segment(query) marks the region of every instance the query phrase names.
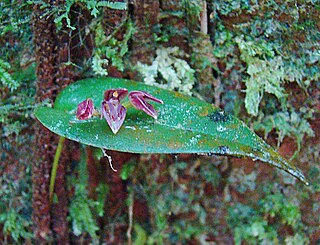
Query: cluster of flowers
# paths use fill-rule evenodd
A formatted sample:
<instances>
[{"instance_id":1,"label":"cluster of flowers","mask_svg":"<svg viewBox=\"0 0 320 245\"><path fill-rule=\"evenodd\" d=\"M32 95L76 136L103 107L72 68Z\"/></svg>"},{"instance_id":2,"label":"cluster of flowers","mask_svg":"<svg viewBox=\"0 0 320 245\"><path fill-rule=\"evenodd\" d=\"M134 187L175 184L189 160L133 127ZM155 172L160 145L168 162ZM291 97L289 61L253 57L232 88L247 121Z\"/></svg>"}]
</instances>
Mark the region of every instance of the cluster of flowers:
<instances>
[{"instance_id":1,"label":"cluster of flowers","mask_svg":"<svg viewBox=\"0 0 320 245\"><path fill-rule=\"evenodd\" d=\"M163 104L162 100L158 99L146 92L142 91L133 91L128 93L128 89L120 88L118 89L114 89L106 90L104 94L104 99L101 105L101 114L100 118L105 118L113 133L116 134L121 127L124 121L126 114L126 108L121 104L121 100L123 100L126 96L128 94L129 100L133 107L144 112L157 120L157 113L153 106L146 101L149 100L159 103ZM85 120L90 118L94 115L95 111L94 106L92 100L89 98L82 102L78 106L76 115L77 119L81 120Z\"/></svg>"}]
</instances>

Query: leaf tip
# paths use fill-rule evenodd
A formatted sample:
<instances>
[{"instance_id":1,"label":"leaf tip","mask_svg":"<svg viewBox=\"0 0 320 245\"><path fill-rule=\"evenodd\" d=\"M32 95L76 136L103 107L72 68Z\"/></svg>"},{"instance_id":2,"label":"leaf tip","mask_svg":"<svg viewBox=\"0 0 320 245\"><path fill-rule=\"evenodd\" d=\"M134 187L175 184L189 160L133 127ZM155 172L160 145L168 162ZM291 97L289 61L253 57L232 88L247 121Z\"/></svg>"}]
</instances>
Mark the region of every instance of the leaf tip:
<instances>
[{"instance_id":1,"label":"leaf tip","mask_svg":"<svg viewBox=\"0 0 320 245\"><path fill-rule=\"evenodd\" d=\"M290 174L298 179L302 182L307 186L310 186L310 184L300 169L297 168L294 170L290 168L284 170L286 171Z\"/></svg>"}]
</instances>

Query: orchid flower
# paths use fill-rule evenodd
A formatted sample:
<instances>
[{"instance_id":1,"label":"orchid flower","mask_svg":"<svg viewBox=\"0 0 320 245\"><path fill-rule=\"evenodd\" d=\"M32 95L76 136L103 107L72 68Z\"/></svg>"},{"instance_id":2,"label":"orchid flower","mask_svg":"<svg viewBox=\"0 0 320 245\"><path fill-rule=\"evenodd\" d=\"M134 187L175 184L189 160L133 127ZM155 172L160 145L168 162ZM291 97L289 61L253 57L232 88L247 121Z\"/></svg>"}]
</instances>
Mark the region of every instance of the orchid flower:
<instances>
[{"instance_id":1,"label":"orchid flower","mask_svg":"<svg viewBox=\"0 0 320 245\"><path fill-rule=\"evenodd\" d=\"M115 135L118 132L122 125L124 121L126 114L126 108L119 102L127 95L128 91L125 89L111 89L113 90L109 90L105 91L104 96L104 100L102 103L101 110L102 112L101 117L103 116L106 120L112 131Z\"/></svg>"},{"instance_id":2,"label":"orchid flower","mask_svg":"<svg viewBox=\"0 0 320 245\"><path fill-rule=\"evenodd\" d=\"M150 94L146 92L142 91L133 91L129 93L129 99L131 103L136 109L144 111L147 114L151 116L155 119L157 119L157 113L153 106L146 101L146 100L150 100L155 102L163 104L163 101L159 99L156 98Z\"/></svg>"},{"instance_id":3,"label":"orchid flower","mask_svg":"<svg viewBox=\"0 0 320 245\"><path fill-rule=\"evenodd\" d=\"M91 118L93 114L94 110L94 106L92 100L89 98L80 103L77 108L77 112L76 115L77 119L81 120L85 120Z\"/></svg>"},{"instance_id":4,"label":"orchid flower","mask_svg":"<svg viewBox=\"0 0 320 245\"><path fill-rule=\"evenodd\" d=\"M126 116L126 108L120 103L122 99L124 99L128 93L128 90L124 88L117 89L106 90L104 94L104 99L101 105L101 113L100 118L104 117L105 118L113 133L116 134L120 129L123 123ZM152 105L147 102L148 100L163 104L163 101L157 98L146 92L142 91L133 91L129 93L129 100L133 107L144 112L149 115L156 119L157 119L157 112ZM94 109L93 103L91 99L87 99L79 104L76 116L80 120L88 119L89 118L97 113Z\"/></svg>"}]
</instances>

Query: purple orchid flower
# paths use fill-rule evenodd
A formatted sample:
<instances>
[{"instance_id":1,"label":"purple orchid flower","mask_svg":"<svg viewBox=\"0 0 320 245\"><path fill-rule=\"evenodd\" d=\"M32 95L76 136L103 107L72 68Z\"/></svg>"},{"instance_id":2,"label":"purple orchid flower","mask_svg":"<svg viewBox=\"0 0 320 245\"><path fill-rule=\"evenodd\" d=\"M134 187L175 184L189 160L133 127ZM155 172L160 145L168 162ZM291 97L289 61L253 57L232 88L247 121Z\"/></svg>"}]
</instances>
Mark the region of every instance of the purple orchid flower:
<instances>
[{"instance_id":1,"label":"purple orchid flower","mask_svg":"<svg viewBox=\"0 0 320 245\"><path fill-rule=\"evenodd\" d=\"M117 89L106 90L104 94L104 99L101 105L101 113L100 118L104 117L105 118L113 133L116 134L120 129L125 119L126 115L126 108L120 103L122 99L124 99L128 93L128 90L124 88ZM153 106L146 101L148 100L163 104L162 100L158 99L146 92L142 91L133 91L129 93L129 100L132 105L137 109L143 111L157 120L157 113ZM94 109L93 103L91 99L87 99L78 105L76 117L80 120L88 119L98 113Z\"/></svg>"},{"instance_id":2,"label":"purple orchid flower","mask_svg":"<svg viewBox=\"0 0 320 245\"><path fill-rule=\"evenodd\" d=\"M146 101L146 100L150 100L155 102L163 104L163 101L159 99L156 98L150 94L146 92L142 91L133 91L129 93L129 99L131 103L136 109L144 111L147 114L151 116L156 119L157 119L157 113L153 106Z\"/></svg>"},{"instance_id":3,"label":"purple orchid flower","mask_svg":"<svg viewBox=\"0 0 320 245\"><path fill-rule=\"evenodd\" d=\"M103 115L104 119L105 118L113 133L115 134L118 132L122 125L124 121L126 114L126 109L120 102L127 94L128 93L127 89L113 89L105 91L104 96L104 100L102 103L101 110L102 112L101 119Z\"/></svg>"},{"instance_id":4,"label":"purple orchid flower","mask_svg":"<svg viewBox=\"0 0 320 245\"><path fill-rule=\"evenodd\" d=\"M76 115L77 119L81 120L85 120L91 118L93 114L94 110L94 106L92 100L89 98L78 104L77 111Z\"/></svg>"}]
</instances>

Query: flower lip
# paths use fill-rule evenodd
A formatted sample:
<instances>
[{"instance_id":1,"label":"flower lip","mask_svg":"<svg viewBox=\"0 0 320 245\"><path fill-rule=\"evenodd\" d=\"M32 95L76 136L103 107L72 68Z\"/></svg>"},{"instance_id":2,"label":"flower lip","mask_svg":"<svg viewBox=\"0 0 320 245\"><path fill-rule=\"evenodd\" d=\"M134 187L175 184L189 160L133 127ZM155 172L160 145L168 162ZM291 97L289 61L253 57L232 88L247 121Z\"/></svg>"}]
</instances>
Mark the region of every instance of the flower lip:
<instances>
[{"instance_id":1,"label":"flower lip","mask_svg":"<svg viewBox=\"0 0 320 245\"><path fill-rule=\"evenodd\" d=\"M147 102L146 100L150 100L155 102L163 104L163 101L159 99L144 91L133 91L129 93L129 99L131 103L136 109L144 111L147 114L151 116L156 119L158 115L157 112L152 105Z\"/></svg>"},{"instance_id":2,"label":"flower lip","mask_svg":"<svg viewBox=\"0 0 320 245\"><path fill-rule=\"evenodd\" d=\"M128 90L124 88L120 88L118 89L114 89L106 90L104 94L104 99L105 101L109 101L111 99L116 99L121 100L128 94Z\"/></svg>"},{"instance_id":3,"label":"flower lip","mask_svg":"<svg viewBox=\"0 0 320 245\"><path fill-rule=\"evenodd\" d=\"M101 105L102 116L105 118L113 133L116 134L120 129L123 123L126 116L126 108L122 105L120 103L118 99L112 99L108 101L103 101Z\"/></svg>"},{"instance_id":4,"label":"flower lip","mask_svg":"<svg viewBox=\"0 0 320 245\"><path fill-rule=\"evenodd\" d=\"M93 114L94 110L94 106L92 100L89 98L78 104L77 111L76 115L77 119L81 120L85 120L91 118Z\"/></svg>"}]
</instances>

